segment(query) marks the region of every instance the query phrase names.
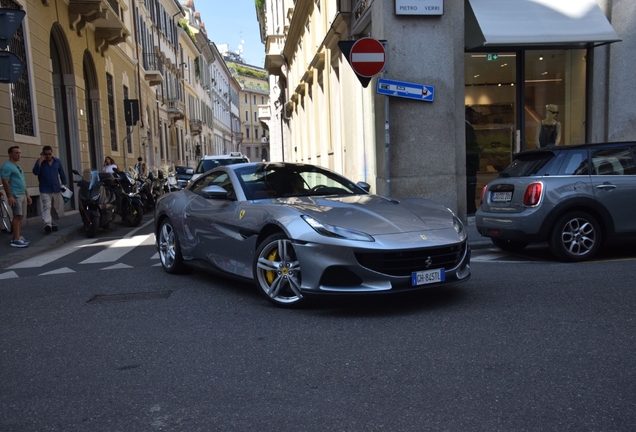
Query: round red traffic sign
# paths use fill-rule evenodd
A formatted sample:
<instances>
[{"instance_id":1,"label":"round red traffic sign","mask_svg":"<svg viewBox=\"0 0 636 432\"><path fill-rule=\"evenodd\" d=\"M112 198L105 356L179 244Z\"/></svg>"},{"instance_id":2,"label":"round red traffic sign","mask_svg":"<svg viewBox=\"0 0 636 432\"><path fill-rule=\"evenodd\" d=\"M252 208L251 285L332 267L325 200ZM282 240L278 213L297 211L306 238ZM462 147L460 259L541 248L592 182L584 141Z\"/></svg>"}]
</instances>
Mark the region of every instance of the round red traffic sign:
<instances>
[{"instance_id":1,"label":"round red traffic sign","mask_svg":"<svg viewBox=\"0 0 636 432\"><path fill-rule=\"evenodd\" d=\"M385 63L385 51L383 46L378 40L368 37L357 40L352 46L349 58L353 70L360 76L369 78L374 76L383 70Z\"/></svg>"}]
</instances>

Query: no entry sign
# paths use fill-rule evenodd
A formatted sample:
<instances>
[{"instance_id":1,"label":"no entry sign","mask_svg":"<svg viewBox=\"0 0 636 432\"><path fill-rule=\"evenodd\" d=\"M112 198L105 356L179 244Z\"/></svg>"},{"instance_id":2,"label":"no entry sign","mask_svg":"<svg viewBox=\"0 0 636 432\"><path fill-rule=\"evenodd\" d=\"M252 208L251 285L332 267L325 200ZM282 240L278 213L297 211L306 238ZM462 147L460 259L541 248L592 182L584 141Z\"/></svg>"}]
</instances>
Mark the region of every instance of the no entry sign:
<instances>
[{"instance_id":1,"label":"no entry sign","mask_svg":"<svg viewBox=\"0 0 636 432\"><path fill-rule=\"evenodd\" d=\"M368 37L357 40L353 45L349 57L349 61L354 71L360 76L369 78L375 76L383 70L385 63L385 51L383 46L378 40Z\"/></svg>"}]
</instances>

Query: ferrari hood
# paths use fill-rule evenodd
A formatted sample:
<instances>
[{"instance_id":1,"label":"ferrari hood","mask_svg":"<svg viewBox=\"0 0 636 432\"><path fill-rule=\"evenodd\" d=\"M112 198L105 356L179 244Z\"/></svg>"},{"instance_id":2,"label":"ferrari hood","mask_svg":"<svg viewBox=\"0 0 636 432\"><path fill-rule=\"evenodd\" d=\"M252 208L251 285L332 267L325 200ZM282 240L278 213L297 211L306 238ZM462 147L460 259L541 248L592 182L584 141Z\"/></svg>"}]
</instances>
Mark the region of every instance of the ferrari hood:
<instances>
[{"instance_id":1,"label":"ferrari hood","mask_svg":"<svg viewBox=\"0 0 636 432\"><path fill-rule=\"evenodd\" d=\"M308 215L322 222L346 228L354 229L372 235L428 231L453 228L453 218L451 212L445 207L432 201L421 198L390 198L374 195L360 195L344 197L297 197L277 200L279 203L297 210L300 214Z\"/></svg>"}]
</instances>

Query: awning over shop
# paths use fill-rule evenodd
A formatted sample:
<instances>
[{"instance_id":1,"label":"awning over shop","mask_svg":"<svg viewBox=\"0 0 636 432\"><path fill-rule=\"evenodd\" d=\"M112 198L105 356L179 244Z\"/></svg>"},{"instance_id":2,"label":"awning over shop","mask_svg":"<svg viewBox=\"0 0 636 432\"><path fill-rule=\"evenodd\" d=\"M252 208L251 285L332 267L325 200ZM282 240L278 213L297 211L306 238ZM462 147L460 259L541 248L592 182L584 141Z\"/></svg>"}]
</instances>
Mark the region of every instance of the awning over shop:
<instances>
[{"instance_id":1,"label":"awning over shop","mask_svg":"<svg viewBox=\"0 0 636 432\"><path fill-rule=\"evenodd\" d=\"M585 44L589 43L602 44L621 41L595 0L465 0L465 48L470 49L489 46L535 46Z\"/></svg>"}]
</instances>

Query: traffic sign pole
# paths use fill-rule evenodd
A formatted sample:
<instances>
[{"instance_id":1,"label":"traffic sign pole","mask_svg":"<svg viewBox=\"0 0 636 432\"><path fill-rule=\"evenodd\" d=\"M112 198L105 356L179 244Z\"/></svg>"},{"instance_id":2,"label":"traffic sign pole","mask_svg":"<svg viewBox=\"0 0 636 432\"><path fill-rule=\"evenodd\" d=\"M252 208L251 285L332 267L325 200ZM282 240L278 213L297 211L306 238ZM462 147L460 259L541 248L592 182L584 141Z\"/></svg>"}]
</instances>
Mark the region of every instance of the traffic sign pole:
<instances>
[{"instance_id":1,"label":"traffic sign pole","mask_svg":"<svg viewBox=\"0 0 636 432\"><path fill-rule=\"evenodd\" d=\"M385 196L390 197L390 156L390 133L389 110L389 96L385 94L385 161L385 177L386 175L385 184ZM387 41L382 41L383 48L386 50ZM385 57L385 69L386 67L386 55ZM386 75L386 72L383 74Z\"/></svg>"}]
</instances>

